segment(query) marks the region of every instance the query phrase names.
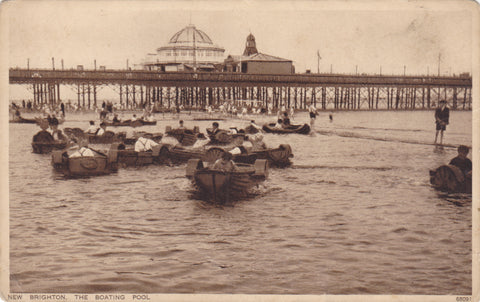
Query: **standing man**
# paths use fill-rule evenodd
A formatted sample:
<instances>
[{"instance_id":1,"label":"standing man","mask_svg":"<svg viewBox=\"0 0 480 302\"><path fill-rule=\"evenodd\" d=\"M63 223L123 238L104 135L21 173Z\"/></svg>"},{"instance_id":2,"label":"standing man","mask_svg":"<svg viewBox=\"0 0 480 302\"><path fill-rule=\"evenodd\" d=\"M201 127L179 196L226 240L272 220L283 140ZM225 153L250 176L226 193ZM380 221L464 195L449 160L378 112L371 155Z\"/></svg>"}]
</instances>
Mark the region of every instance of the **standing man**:
<instances>
[{"instance_id":1,"label":"standing man","mask_svg":"<svg viewBox=\"0 0 480 302\"><path fill-rule=\"evenodd\" d=\"M447 105L445 100L441 100L438 107L435 112L436 131L435 140L435 144L437 144L437 140L439 132L440 132L440 144L443 144L443 134L446 129L446 125L450 124L449 123L449 108L445 105Z\"/></svg>"}]
</instances>

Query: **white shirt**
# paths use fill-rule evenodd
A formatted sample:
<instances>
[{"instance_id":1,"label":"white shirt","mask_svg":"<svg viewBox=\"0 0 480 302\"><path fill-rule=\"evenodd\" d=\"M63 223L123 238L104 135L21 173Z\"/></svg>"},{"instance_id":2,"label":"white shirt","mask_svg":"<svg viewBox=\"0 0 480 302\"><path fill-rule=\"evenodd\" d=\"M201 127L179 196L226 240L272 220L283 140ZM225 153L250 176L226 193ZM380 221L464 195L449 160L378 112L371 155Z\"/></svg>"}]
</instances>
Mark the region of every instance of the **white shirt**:
<instances>
[{"instance_id":1,"label":"white shirt","mask_svg":"<svg viewBox=\"0 0 480 302\"><path fill-rule=\"evenodd\" d=\"M103 128L99 128L98 133L97 131L96 135L100 136L104 134L105 132Z\"/></svg>"},{"instance_id":2,"label":"white shirt","mask_svg":"<svg viewBox=\"0 0 480 302\"><path fill-rule=\"evenodd\" d=\"M79 157L91 157L95 156L95 155L94 151L86 147L81 147L81 148L69 156L70 158Z\"/></svg>"},{"instance_id":3,"label":"white shirt","mask_svg":"<svg viewBox=\"0 0 480 302\"><path fill-rule=\"evenodd\" d=\"M140 137L135 144L135 148L134 146L136 152L140 152L145 151L152 150L153 147L159 145L159 144L150 139Z\"/></svg>"},{"instance_id":4,"label":"white shirt","mask_svg":"<svg viewBox=\"0 0 480 302\"><path fill-rule=\"evenodd\" d=\"M88 129L85 132L85 133L94 134L97 132L98 127L94 125L90 125Z\"/></svg>"}]
</instances>

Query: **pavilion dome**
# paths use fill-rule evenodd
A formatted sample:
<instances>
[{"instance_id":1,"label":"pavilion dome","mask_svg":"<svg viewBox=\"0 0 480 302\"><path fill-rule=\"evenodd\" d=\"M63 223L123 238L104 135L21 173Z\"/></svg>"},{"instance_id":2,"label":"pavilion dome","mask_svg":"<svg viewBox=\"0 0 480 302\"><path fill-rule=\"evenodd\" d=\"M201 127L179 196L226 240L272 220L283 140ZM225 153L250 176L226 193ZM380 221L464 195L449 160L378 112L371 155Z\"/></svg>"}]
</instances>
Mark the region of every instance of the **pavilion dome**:
<instances>
[{"instance_id":1,"label":"pavilion dome","mask_svg":"<svg viewBox=\"0 0 480 302\"><path fill-rule=\"evenodd\" d=\"M225 50L224 48L213 43L210 37L204 32L198 29L192 23L174 34L166 45L159 47L155 56L148 57L145 65L178 65L180 64L198 66L198 65L213 64L223 63Z\"/></svg>"},{"instance_id":2,"label":"pavilion dome","mask_svg":"<svg viewBox=\"0 0 480 302\"><path fill-rule=\"evenodd\" d=\"M195 27L194 25L190 24L172 36L169 42L170 43L192 43L195 41L196 43L200 43L213 44L213 43L209 36L204 32L196 28Z\"/></svg>"}]
</instances>

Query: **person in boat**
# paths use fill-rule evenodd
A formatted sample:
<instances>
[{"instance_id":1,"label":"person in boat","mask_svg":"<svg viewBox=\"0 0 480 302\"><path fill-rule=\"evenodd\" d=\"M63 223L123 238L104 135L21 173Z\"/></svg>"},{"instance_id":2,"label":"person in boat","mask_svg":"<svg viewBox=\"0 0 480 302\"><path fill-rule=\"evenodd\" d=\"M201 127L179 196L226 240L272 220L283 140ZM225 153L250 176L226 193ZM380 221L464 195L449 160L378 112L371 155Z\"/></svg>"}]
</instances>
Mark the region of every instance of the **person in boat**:
<instances>
[{"instance_id":1,"label":"person in boat","mask_svg":"<svg viewBox=\"0 0 480 302\"><path fill-rule=\"evenodd\" d=\"M137 114L133 114L133 116L131 120L131 122L137 121L138 119L136 115Z\"/></svg>"},{"instance_id":2,"label":"person in boat","mask_svg":"<svg viewBox=\"0 0 480 302\"><path fill-rule=\"evenodd\" d=\"M96 153L94 150L90 149L86 143L81 143L78 150L68 156L69 158L82 157L94 157Z\"/></svg>"},{"instance_id":3,"label":"person in boat","mask_svg":"<svg viewBox=\"0 0 480 302\"><path fill-rule=\"evenodd\" d=\"M253 144L248 140L248 137L244 136L246 137L236 137L234 141L235 147L231 150L229 152L234 155L241 154L248 154L248 150L250 150L253 148Z\"/></svg>"},{"instance_id":4,"label":"person in boat","mask_svg":"<svg viewBox=\"0 0 480 302\"><path fill-rule=\"evenodd\" d=\"M102 121L106 120L108 112L104 107L100 113L100 120Z\"/></svg>"},{"instance_id":5,"label":"person in boat","mask_svg":"<svg viewBox=\"0 0 480 302\"><path fill-rule=\"evenodd\" d=\"M69 140L67 138L59 128L58 130L58 125L52 125L51 128L52 132L52 136L55 141L65 141Z\"/></svg>"},{"instance_id":6,"label":"person in boat","mask_svg":"<svg viewBox=\"0 0 480 302\"><path fill-rule=\"evenodd\" d=\"M39 123L39 125L41 129L38 133L33 136L33 142L49 143L53 143L54 142L54 138L50 132L48 131L47 130L49 126L47 122L44 121Z\"/></svg>"},{"instance_id":7,"label":"person in boat","mask_svg":"<svg viewBox=\"0 0 480 302\"><path fill-rule=\"evenodd\" d=\"M212 167L213 170L218 170L226 172L231 172L238 171L238 167L236 165L232 160L233 156L230 152L224 152L221 157L221 158L216 161Z\"/></svg>"},{"instance_id":8,"label":"person in boat","mask_svg":"<svg viewBox=\"0 0 480 302\"><path fill-rule=\"evenodd\" d=\"M184 125L184 121L182 120L179 121L179 125L178 129L185 129Z\"/></svg>"},{"instance_id":9,"label":"person in boat","mask_svg":"<svg viewBox=\"0 0 480 302\"><path fill-rule=\"evenodd\" d=\"M175 137L167 135L164 135L160 141L161 144L176 146L181 144L180 143Z\"/></svg>"},{"instance_id":10,"label":"person in boat","mask_svg":"<svg viewBox=\"0 0 480 302\"><path fill-rule=\"evenodd\" d=\"M440 144L444 143L443 142L443 135L447 125L449 124L449 108L448 108L445 100L441 100L438 107L435 112L436 133L435 138L435 142L433 143L437 144L438 133L439 134L440 132Z\"/></svg>"},{"instance_id":11,"label":"person in boat","mask_svg":"<svg viewBox=\"0 0 480 302\"><path fill-rule=\"evenodd\" d=\"M470 176L471 178L472 172L472 162L467 156L469 152L469 147L468 147L464 145L460 145L457 150L458 154L456 157L451 160L449 164L457 167L463 172L465 176Z\"/></svg>"},{"instance_id":12,"label":"person in boat","mask_svg":"<svg viewBox=\"0 0 480 302\"><path fill-rule=\"evenodd\" d=\"M90 121L89 123L90 125L88 129L86 130L85 131L86 134L96 134L98 130L98 128L99 127L95 126L95 122L94 121Z\"/></svg>"},{"instance_id":13,"label":"person in boat","mask_svg":"<svg viewBox=\"0 0 480 302\"><path fill-rule=\"evenodd\" d=\"M277 122L274 127L274 128L279 129L283 129L283 120L279 118L277 121Z\"/></svg>"},{"instance_id":14,"label":"person in boat","mask_svg":"<svg viewBox=\"0 0 480 302\"><path fill-rule=\"evenodd\" d=\"M264 141L263 140L263 135L260 133L255 133L257 134L250 135L248 136L248 140L252 145L252 151L259 151L267 149L267 147Z\"/></svg>"},{"instance_id":15,"label":"person in boat","mask_svg":"<svg viewBox=\"0 0 480 302\"><path fill-rule=\"evenodd\" d=\"M255 120L251 120L249 126L250 126L260 131L262 130L262 127L257 124L256 124Z\"/></svg>"},{"instance_id":16,"label":"person in boat","mask_svg":"<svg viewBox=\"0 0 480 302\"><path fill-rule=\"evenodd\" d=\"M285 129L286 128L290 126L290 119L287 112L284 112L283 116L283 120L282 125Z\"/></svg>"},{"instance_id":17,"label":"person in boat","mask_svg":"<svg viewBox=\"0 0 480 302\"><path fill-rule=\"evenodd\" d=\"M50 124L50 126L58 126L59 124L59 120L57 118L55 113L53 113L51 117Z\"/></svg>"},{"instance_id":18,"label":"person in boat","mask_svg":"<svg viewBox=\"0 0 480 302\"><path fill-rule=\"evenodd\" d=\"M120 123L120 119L118 118L118 114L116 113L115 112L112 122L116 123Z\"/></svg>"},{"instance_id":19,"label":"person in boat","mask_svg":"<svg viewBox=\"0 0 480 302\"><path fill-rule=\"evenodd\" d=\"M204 148L207 144L209 144L211 140L203 135L199 135L196 140L192 147L194 149L200 149Z\"/></svg>"},{"instance_id":20,"label":"person in boat","mask_svg":"<svg viewBox=\"0 0 480 302\"><path fill-rule=\"evenodd\" d=\"M216 135L220 130L219 127L219 123L217 122L213 122L212 124L212 128L211 133L212 135Z\"/></svg>"},{"instance_id":21,"label":"person in boat","mask_svg":"<svg viewBox=\"0 0 480 302\"><path fill-rule=\"evenodd\" d=\"M314 103L312 102L309 107L310 125L312 129L314 126L315 121L317 114L318 116L317 108L316 108Z\"/></svg>"},{"instance_id":22,"label":"person in boat","mask_svg":"<svg viewBox=\"0 0 480 302\"><path fill-rule=\"evenodd\" d=\"M155 145L156 146L160 144L156 143L154 140L141 136L143 137L139 137L135 144L134 148L136 152L140 152L151 151Z\"/></svg>"},{"instance_id":23,"label":"person in boat","mask_svg":"<svg viewBox=\"0 0 480 302\"><path fill-rule=\"evenodd\" d=\"M97 136L101 136L105 134L107 126L105 122L101 122L100 125L100 127L96 133Z\"/></svg>"}]
</instances>

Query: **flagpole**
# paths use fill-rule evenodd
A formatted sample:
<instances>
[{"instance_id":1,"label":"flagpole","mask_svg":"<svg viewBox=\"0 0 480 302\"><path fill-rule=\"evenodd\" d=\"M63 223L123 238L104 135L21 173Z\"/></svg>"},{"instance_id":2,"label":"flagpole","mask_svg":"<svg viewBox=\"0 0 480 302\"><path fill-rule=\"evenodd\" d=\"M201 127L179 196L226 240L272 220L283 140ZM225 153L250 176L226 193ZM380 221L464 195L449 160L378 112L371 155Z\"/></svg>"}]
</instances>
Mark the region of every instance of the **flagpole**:
<instances>
[{"instance_id":1,"label":"flagpole","mask_svg":"<svg viewBox=\"0 0 480 302\"><path fill-rule=\"evenodd\" d=\"M320 57L319 50L317 50L317 73L319 74L320 73L319 70L319 65Z\"/></svg>"}]
</instances>

